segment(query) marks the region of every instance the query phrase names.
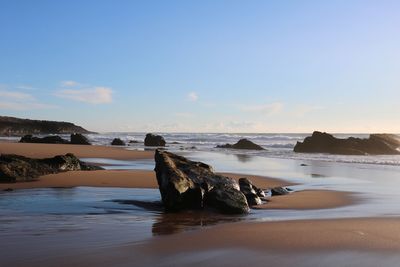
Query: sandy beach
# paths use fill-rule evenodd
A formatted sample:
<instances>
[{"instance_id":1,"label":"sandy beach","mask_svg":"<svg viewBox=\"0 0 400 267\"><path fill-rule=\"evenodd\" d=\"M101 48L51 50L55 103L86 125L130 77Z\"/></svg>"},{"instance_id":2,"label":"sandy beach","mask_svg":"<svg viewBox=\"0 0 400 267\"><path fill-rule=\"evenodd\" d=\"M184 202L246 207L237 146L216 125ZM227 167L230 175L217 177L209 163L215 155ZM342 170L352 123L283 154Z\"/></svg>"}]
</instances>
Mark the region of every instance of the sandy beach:
<instances>
[{"instance_id":1,"label":"sandy beach","mask_svg":"<svg viewBox=\"0 0 400 267\"><path fill-rule=\"evenodd\" d=\"M296 251L331 251L344 250L379 251L395 251L400 249L400 223L398 219L359 218L355 219L305 220L266 222L249 222L227 223L218 224L193 231L178 231L174 234L156 237L143 241L140 245L132 244L110 247L107 251L96 249L90 251L66 262L66 264L95 264L99 266L107 266L106 262L112 261L117 266L123 266L133 260L134 255L140 254L144 257L137 262L138 266L143 266L156 263L150 259L159 259L171 255L179 255L183 253L193 254L201 251L222 250L229 254L229 250L235 255L245 255L250 250L254 253L265 252L280 251L284 253ZM158 187L154 171L144 170L101 170L99 171L74 171L42 176L38 181L25 183L5 184L0 184L0 189L11 188L15 189L54 188L70 188L83 186L113 188L140 188L157 189ZM54 156L58 154L73 153L81 157L106 158L123 160L148 159L153 158L154 151L129 151L119 147L34 144L0 143L0 152L18 154L38 158ZM259 210L311 210L332 209L352 205L360 201L356 194L331 190L302 190L283 196L274 196L265 204L255 207ZM296 184L284 180L260 176L229 173L220 173L238 180L242 177L248 177L257 186L263 188L270 188L278 186L292 186ZM175 216L168 215L163 217L162 223L173 223L183 219L187 220L187 215L179 215ZM52 255L48 261L39 261L38 265L49 266L60 258L56 255ZM209 262L207 258L202 261L212 266L219 266L214 262ZM101 261L105 256L108 260Z\"/></svg>"}]
</instances>

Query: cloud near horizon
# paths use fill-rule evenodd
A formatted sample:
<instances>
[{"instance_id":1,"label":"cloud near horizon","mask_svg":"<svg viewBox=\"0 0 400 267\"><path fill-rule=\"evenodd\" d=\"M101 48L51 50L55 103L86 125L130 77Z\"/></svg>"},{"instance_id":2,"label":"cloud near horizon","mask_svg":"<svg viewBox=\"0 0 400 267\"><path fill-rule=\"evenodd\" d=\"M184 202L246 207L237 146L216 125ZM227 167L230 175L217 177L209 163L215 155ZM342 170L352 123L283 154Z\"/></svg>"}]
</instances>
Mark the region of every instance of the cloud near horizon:
<instances>
[{"instance_id":1,"label":"cloud near horizon","mask_svg":"<svg viewBox=\"0 0 400 267\"><path fill-rule=\"evenodd\" d=\"M24 93L23 92L11 91L4 89L0 89L0 109L9 110L22 110L45 109L54 108L57 106L42 103L38 102L36 98L30 94Z\"/></svg>"},{"instance_id":2,"label":"cloud near horizon","mask_svg":"<svg viewBox=\"0 0 400 267\"><path fill-rule=\"evenodd\" d=\"M277 114L283 111L284 105L283 103L279 102L273 102L275 103L271 103L260 105L249 105L243 106L245 105L240 106L240 110L246 112L254 112L261 113L268 116Z\"/></svg>"},{"instance_id":3,"label":"cloud near horizon","mask_svg":"<svg viewBox=\"0 0 400 267\"><path fill-rule=\"evenodd\" d=\"M94 86L94 87L66 89L58 90L54 95L58 97L75 101L87 103L92 104L107 104L113 101L112 97L113 93L112 89L108 87L102 87ZM65 81L60 84L64 87L74 87L79 86L82 84L72 81Z\"/></svg>"}]
</instances>

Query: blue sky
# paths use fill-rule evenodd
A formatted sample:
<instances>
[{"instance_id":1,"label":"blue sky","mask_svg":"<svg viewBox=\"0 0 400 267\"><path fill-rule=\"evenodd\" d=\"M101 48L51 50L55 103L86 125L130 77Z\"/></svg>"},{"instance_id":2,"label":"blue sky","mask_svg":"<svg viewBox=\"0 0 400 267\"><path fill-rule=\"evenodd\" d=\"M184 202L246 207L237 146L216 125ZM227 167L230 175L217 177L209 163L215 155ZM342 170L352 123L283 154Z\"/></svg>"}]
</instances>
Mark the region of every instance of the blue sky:
<instances>
[{"instance_id":1,"label":"blue sky","mask_svg":"<svg viewBox=\"0 0 400 267\"><path fill-rule=\"evenodd\" d=\"M400 132L400 1L339 0L335 1L217 1L60 1L0 0L0 114L28 118L70 121L96 131L167 131L200 132L309 132L316 130L335 132Z\"/></svg>"}]
</instances>

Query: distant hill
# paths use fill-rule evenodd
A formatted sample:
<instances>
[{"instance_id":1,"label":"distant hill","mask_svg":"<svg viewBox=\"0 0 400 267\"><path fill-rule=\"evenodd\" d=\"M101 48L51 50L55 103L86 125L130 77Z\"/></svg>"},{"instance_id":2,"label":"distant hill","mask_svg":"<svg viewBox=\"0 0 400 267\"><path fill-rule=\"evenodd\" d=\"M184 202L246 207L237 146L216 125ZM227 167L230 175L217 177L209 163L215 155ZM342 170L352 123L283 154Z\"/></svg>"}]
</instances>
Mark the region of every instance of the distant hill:
<instances>
[{"instance_id":1,"label":"distant hill","mask_svg":"<svg viewBox=\"0 0 400 267\"><path fill-rule=\"evenodd\" d=\"M59 134L82 133L93 133L83 128L69 122L61 122L55 121L37 120L23 119L12 117L0 116L0 135L5 136L11 135L14 136L20 136L28 134Z\"/></svg>"}]
</instances>

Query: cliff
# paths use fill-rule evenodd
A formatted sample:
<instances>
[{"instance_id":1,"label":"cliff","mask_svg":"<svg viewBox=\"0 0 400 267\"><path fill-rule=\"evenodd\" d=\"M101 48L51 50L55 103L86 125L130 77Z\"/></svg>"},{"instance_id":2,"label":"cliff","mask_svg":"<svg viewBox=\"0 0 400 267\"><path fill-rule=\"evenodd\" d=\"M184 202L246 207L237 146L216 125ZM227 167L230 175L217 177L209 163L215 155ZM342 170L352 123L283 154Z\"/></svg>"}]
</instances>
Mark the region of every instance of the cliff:
<instances>
[{"instance_id":1,"label":"cliff","mask_svg":"<svg viewBox=\"0 0 400 267\"><path fill-rule=\"evenodd\" d=\"M20 136L28 134L61 134L80 133L84 133L86 134L91 132L81 127L69 122L48 121L44 120L35 120L15 118L15 117L0 116L0 135L5 136L11 135L14 136Z\"/></svg>"}]
</instances>

